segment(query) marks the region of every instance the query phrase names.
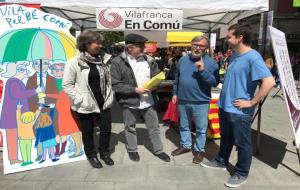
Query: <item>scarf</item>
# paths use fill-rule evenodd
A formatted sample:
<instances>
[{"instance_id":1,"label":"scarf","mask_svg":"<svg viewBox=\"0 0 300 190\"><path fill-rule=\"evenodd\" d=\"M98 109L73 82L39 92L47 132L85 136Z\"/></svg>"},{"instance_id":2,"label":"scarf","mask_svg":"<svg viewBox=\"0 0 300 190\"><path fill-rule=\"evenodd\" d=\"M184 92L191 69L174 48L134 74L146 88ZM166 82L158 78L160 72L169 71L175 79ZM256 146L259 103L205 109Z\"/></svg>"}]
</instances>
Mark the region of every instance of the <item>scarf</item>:
<instances>
[{"instance_id":1,"label":"scarf","mask_svg":"<svg viewBox=\"0 0 300 190\"><path fill-rule=\"evenodd\" d=\"M103 62L102 58L99 54L97 57L92 56L87 52L81 52L80 55L80 59L86 63L95 64L100 76L100 85L101 91L105 99L106 94L106 90L107 88L110 84L110 79L109 81L110 74L108 66L104 63Z\"/></svg>"}]
</instances>

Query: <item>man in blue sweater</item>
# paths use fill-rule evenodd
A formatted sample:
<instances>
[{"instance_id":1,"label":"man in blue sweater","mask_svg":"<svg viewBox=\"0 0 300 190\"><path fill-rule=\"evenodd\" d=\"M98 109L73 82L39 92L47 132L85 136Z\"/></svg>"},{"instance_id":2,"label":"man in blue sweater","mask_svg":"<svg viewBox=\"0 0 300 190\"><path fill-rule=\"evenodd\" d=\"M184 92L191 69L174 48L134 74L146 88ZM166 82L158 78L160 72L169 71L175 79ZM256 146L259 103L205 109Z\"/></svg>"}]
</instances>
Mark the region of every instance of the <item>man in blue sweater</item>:
<instances>
[{"instance_id":1,"label":"man in blue sweater","mask_svg":"<svg viewBox=\"0 0 300 190\"><path fill-rule=\"evenodd\" d=\"M208 41L207 37L203 36L197 36L192 39L191 45L191 54L183 57L179 61L175 77L175 81L173 85L173 96L172 101L175 105L178 101L178 108L180 116L180 137L181 135L180 144L181 146L172 152L172 156L176 156L191 151L192 147L192 141L190 127L191 121L194 121L196 128L196 136L195 143L193 147L193 155L194 153L193 163L198 164L202 162L204 156L205 150L206 134L208 122L208 118L209 104L211 96L211 86L217 86L219 81L218 66L214 60L207 55Z\"/></svg>"}]
</instances>

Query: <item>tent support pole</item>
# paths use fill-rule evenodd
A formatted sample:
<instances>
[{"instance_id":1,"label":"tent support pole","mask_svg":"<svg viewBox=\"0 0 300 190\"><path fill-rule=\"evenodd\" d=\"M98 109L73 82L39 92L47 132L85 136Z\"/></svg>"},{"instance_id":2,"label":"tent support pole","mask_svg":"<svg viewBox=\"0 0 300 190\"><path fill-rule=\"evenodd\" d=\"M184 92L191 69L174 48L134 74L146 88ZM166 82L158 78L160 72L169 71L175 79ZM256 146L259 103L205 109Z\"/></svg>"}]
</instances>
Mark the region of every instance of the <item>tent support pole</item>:
<instances>
[{"instance_id":1,"label":"tent support pole","mask_svg":"<svg viewBox=\"0 0 300 190\"><path fill-rule=\"evenodd\" d=\"M297 152L299 163L300 166L300 155L299 148L296 147L297 151Z\"/></svg>"},{"instance_id":2,"label":"tent support pole","mask_svg":"<svg viewBox=\"0 0 300 190\"><path fill-rule=\"evenodd\" d=\"M211 37L211 23L209 23L209 27L208 36L209 41L208 45L209 51L209 56L212 57L213 56L213 52L211 50L211 43L210 45Z\"/></svg>"}]
</instances>

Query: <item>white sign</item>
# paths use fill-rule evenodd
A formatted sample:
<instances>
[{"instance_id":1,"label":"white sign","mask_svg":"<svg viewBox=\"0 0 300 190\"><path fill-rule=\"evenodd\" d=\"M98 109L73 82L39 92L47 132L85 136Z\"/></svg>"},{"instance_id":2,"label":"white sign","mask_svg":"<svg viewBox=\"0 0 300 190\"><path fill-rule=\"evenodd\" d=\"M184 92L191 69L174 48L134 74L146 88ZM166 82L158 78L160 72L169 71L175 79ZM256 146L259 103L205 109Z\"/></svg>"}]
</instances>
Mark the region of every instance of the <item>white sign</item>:
<instances>
[{"instance_id":1,"label":"white sign","mask_svg":"<svg viewBox=\"0 0 300 190\"><path fill-rule=\"evenodd\" d=\"M5 6L0 6L0 21L1 31L13 30L17 29L30 28L38 28L42 26L44 24L45 28L59 30L66 32L68 32L72 25L72 22L52 14L43 12L35 8L23 7L25 6L19 5L9 5Z\"/></svg>"},{"instance_id":2,"label":"white sign","mask_svg":"<svg viewBox=\"0 0 300 190\"><path fill-rule=\"evenodd\" d=\"M210 36L210 48L215 49L216 45L216 33L211 33Z\"/></svg>"},{"instance_id":3,"label":"white sign","mask_svg":"<svg viewBox=\"0 0 300 190\"><path fill-rule=\"evenodd\" d=\"M267 14L267 26L272 26L273 23L274 11L269 11ZM269 46L270 46L270 40L271 42L270 36L270 32L268 29L266 32L266 45Z\"/></svg>"},{"instance_id":4,"label":"white sign","mask_svg":"<svg viewBox=\"0 0 300 190\"><path fill-rule=\"evenodd\" d=\"M111 8L113 9L105 8L96 8L96 20L97 28L103 30L182 30L182 19L183 11L176 9L155 9L133 8Z\"/></svg>"},{"instance_id":5,"label":"white sign","mask_svg":"<svg viewBox=\"0 0 300 190\"><path fill-rule=\"evenodd\" d=\"M296 87L293 76L293 74L289 57L285 35L283 32L270 26L268 28L270 31L271 40L279 74L280 80L284 94L292 127L295 137L296 146L299 148L300 142L300 104Z\"/></svg>"}]
</instances>

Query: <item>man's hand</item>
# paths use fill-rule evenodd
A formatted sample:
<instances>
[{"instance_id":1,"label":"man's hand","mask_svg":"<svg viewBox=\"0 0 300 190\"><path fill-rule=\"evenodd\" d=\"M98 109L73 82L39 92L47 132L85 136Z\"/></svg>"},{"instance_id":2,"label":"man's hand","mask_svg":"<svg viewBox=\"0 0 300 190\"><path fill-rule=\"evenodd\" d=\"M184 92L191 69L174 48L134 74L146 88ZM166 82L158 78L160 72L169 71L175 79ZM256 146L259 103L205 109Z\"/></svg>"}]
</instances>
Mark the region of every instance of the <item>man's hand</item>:
<instances>
[{"instance_id":1,"label":"man's hand","mask_svg":"<svg viewBox=\"0 0 300 190\"><path fill-rule=\"evenodd\" d=\"M199 71L203 71L205 68L204 63L202 57L201 58L201 59L195 63L195 65Z\"/></svg>"},{"instance_id":2,"label":"man's hand","mask_svg":"<svg viewBox=\"0 0 300 190\"><path fill-rule=\"evenodd\" d=\"M177 103L177 96L175 94L172 98L172 103L175 104Z\"/></svg>"},{"instance_id":3,"label":"man's hand","mask_svg":"<svg viewBox=\"0 0 300 190\"><path fill-rule=\"evenodd\" d=\"M235 100L233 103L234 107L238 108L236 109L248 108L253 107L255 105L253 101L251 100Z\"/></svg>"},{"instance_id":4,"label":"man's hand","mask_svg":"<svg viewBox=\"0 0 300 190\"><path fill-rule=\"evenodd\" d=\"M150 92L150 90L143 87L136 87L135 90L136 93L140 94L144 94Z\"/></svg>"}]
</instances>

